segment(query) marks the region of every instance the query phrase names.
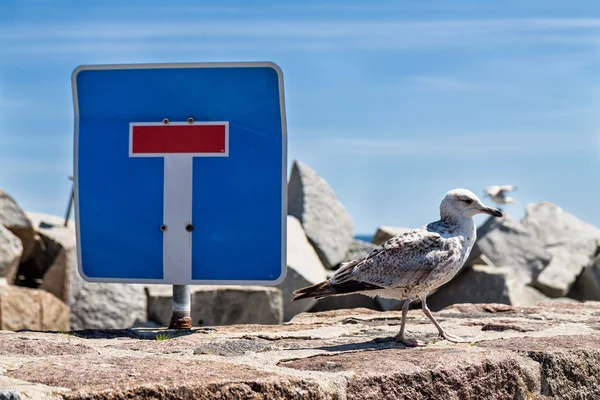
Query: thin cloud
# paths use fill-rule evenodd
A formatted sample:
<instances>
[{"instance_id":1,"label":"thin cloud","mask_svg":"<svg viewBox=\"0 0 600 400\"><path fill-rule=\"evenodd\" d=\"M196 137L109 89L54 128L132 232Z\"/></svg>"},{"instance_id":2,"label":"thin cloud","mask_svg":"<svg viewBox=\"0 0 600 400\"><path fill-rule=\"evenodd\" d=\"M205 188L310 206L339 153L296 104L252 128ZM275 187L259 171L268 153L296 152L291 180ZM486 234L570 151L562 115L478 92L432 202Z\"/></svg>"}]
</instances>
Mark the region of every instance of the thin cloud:
<instances>
[{"instance_id":1,"label":"thin cloud","mask_svg":"<svg viewBox=\"0 0 600 400\"><path fill-rule=\"evenodd\" d=\"M555 134L499 133L492 135L421 135L403 138L352 138L335 136L320 139L318 148L330 154L362 156L405 156L450 158L464 156L535 156L592 154L591 145L595 137L588 135L574 137L566 133L561 135Z\"/></svg>"},{"instance_id":2,"label":"thin cloud","mask_svg":"<svg viewBox=\"0 0 600 400\"><path fill-rule=\"evenodd\" d=\"M317 50L327 50L332 46L317 46L324 41L341 50L348 49L378 50L449 45L459 46L488 45L507 45L541 43L571 43L594 44L600 39L600 18L576 19L493 19L471 20L411 21L337 19L305 19L288 17L277 20L212 19L167 21L103 21L33 24L5 24L0 30L0 35L3 39L0 51L5 54L17 54L31 52L50 52L54 50L80 52L87 48L114 47L114 51L126 51L143 46L156 50L169 46L196 49L218 45L240 49L249 46L269 46L282 49L299 46Z\"/></svg>"}]
</instances>

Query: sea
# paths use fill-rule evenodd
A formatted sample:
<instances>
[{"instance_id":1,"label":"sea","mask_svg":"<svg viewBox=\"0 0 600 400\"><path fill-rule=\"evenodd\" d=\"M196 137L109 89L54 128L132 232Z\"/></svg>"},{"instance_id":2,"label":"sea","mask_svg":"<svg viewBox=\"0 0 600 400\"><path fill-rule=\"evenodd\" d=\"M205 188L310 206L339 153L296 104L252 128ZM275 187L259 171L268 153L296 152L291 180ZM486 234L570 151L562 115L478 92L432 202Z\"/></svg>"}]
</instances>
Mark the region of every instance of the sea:
<instances>
[{"instance_id":1,"label":"sea","mask_svg":"<svg viewBox=\"0 0 600 400\"><path fill-rule=\"evenodd\" d=\"M359 234L354 236L355 239L368 242L371 242L373 235L371 234Z\"/></svg>"}]
</instances>

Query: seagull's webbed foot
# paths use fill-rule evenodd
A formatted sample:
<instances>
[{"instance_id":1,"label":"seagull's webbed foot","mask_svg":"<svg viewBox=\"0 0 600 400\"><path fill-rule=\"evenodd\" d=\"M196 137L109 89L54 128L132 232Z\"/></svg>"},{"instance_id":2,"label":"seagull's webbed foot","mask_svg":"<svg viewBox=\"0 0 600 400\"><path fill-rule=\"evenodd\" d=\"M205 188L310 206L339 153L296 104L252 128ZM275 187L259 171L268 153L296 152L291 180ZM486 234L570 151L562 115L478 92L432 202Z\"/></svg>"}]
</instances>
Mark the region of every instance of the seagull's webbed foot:
<instances>
[{"instance_id":1,"label":"seagull's webbed foot","mask_svg":"<svg viewBox=\"0 0 600 400\"><path fill-rule=\"evenodd\" d=\"M444 331L440 333L440 337L441 337L451 342L456 343L469 343L472 341L471 340L457 336L448 333Z\"/></svg>"},{"instance_id":2,"label":"seagull's webbed foot","mask_svg":"<svg viewBox=\"0 0 600 400\"><path fill-rule=\"evenodd\" d=\"M425 342L418 340L414 340L403 337L399 334L395 336L395 340L403 344L408 347L421 347L426 345Z\"/></svg>"},{"instance_id":3,"label":"seagull's webbed foot","mask_svg":"<svg viewBox=\"0 0 600 400\"><path fill-rule=\"evenodd\" d=\"M452 335L446 332L436 320L429 309L426 303L426 296L421 298L422 305L422 309L424 313L431 321L437 329L440 337L454 343L467 343L471 342L471 340Z\"/></svg>"}]
</instances>

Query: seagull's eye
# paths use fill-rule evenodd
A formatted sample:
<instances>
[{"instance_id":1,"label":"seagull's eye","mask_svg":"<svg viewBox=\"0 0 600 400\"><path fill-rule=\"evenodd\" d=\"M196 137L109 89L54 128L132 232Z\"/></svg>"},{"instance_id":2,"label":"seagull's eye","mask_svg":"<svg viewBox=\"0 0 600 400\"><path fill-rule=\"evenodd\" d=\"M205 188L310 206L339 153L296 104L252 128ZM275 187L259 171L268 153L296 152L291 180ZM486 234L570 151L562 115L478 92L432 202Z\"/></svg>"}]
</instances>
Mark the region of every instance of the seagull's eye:
<instances>
[{"instance_id":1,"label":"seagull's eye","mask_svg":"<svg viewBox=\"0 0 600 400\"><path fill-rule=\"evenodd\" d=\"M463 200L466 204L471 205L473 202L473 200L471 199L463 199Z\"/></svg>"}]
</instances>

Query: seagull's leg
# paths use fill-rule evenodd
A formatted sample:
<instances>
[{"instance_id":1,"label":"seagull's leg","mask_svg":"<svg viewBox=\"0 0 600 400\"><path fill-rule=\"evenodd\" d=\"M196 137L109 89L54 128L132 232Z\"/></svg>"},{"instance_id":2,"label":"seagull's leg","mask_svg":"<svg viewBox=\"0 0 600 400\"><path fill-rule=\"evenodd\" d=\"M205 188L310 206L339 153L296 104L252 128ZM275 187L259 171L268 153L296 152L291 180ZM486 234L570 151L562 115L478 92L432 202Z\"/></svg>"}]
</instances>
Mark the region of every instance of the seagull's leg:
<instances>
[{"instance_id":1,"label":"seagull's leg","mask_svg":"<svg viewBox=\"0 0 600 400\"><path fill-rule=\"evenodd\" d=\"M452 342L457 343L465 343L469 342L469 340L456 336L447 333L436 320L429 309L426 303L426 298L425 296L421 298L422 305L422 309L424 313L431 321L434 324L438 331L440 336L445 339Z\"/></svg>"},{"instance_id":2,"label":"seagull's leg","mask_svg":"<svg viewBox=\"0 0 600 400\"><path fill-rule=\"evenodd\" d=\"M396 340L402 343L408 347L425 346L425 343L421 341L408 339L404 337L405 329L407 314L409 310L409 306L411 299L405 299L402 309L402 318L400 331L398 335L396 336Z\"/></svg>"}]
</instances>

